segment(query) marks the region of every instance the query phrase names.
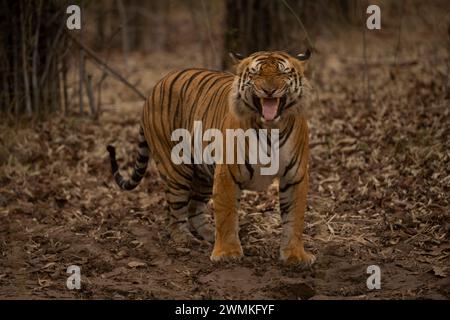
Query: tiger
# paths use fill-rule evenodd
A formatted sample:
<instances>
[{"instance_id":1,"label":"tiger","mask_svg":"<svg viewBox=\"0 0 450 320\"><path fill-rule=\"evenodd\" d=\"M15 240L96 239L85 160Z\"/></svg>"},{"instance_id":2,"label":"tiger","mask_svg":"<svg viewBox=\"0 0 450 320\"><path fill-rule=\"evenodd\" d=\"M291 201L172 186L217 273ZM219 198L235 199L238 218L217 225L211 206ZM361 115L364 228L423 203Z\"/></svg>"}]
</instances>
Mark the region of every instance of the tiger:
<instances>
[{"instance_id":1,"label":"tiger","mask_svg":"<svg viewBox=\"0 0 450 320\"><path fill-rule=\"evenodd\" d=\"M167 227L172 240L176 243L186 244L204 241L214 243L210 258L213 262L239 259L244 256L238 232L239 228L238 211L242 190L264 191L277 178L282 229L279 253L281 261L291 264L302 264L308 266L314 263L316 256L304 249L303 233L308 187L309 131L305 112L311 86L305 76L306 66L312 51L307 51L294 56L281 51L261 51L245 56L238 54L230 54L234 64L234 72L218 71L195 68L172 71L155 84L143 107L138 142L138 154L131 177L127 180L121 175L116 159L115 149L111 144L107 148L110 158L112 173L117 184L121 189L132 190L140 183L146 171L149 159L153 159L165 188ZM195 121L202 121L203 129L216 128L223 132L227 129L279 129L279 168L274 175L261 175L258 164L250 164L245 157L245 163L175 164L171 161L171 151L175 143L171 138L171 132L178 128L192 129ZM214 228L212 224L208 205L212 198Z\"/></svg>"}]
</instances>

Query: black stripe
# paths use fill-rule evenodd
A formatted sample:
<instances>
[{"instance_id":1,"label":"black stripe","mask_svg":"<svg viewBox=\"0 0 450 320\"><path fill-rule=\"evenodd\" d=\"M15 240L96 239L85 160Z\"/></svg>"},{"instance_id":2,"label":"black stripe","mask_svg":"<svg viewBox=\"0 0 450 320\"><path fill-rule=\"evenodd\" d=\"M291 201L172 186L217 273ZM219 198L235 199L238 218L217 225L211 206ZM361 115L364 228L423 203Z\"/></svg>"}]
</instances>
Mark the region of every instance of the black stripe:
<instances>
[{"instance_id":1,"label":"black stripe","mask_svg":"<svg viewBox=\"0 0 450 320\"><path fill-rule=\"evenodd\" d=\"M141 176L143 176L144 175L146 171L146 167L142 167L140 168L135 168L135 172L136 172Z\"/></svg>"},{"instance_id":2,"label":"black stripe","mask_svg":"<svg viewBox=\"0 0 450 320\"><path fill-rule=\"evenodd\" d=\"M200 70L189 77L186 82L185 81L180 91L179 99L178 99L175 111L172 116L172 127L174 128L176 127L175 122L175 121L180 115L180 120L182 123L181 115L182 117L182 113L179 112L180 104L181 106L181 101L184 97L187 91L194 80L201 74L205 72L205 70Z\"/></svg>"},{"instance_id":3,"label":"black stripe","mask_svg":"<svg viewBox=\"0 0 450 320\"><path fill-rule=\"evenodd\" d=\"M292 169L297 162L298 158L298 152L295 157L295 158L293 157L288 165L287 165L283 174L282 177L285 177L288 172Z\"/></svg>"},{"instance_id":4,"label":"black stripe","mask_svg":"<svg viewBox=\"0 0 450 320\"><path fill-rule=\"evenodd\" d=\"M129 182L133 184L138 184L142 178L143 176L138 173L137 173L136 169L135 171L133 171L131 178L134 182Z\"/></svg>"},{"instance_id":5,"label":"black stripe","mask_svg":"<svg viewBox=\"0 0 450 320\"><path fill-rule=\"evenodd\" d=\"M186 218L182 217L182 218L177 217L173 214L168 215L171 217L172 217L173 221L170 221L170 225L177 224L185 223L186 222Z\"/></svg>"},{"instance_id":6,"label":"black stripe","mask_svg":"<svg viewBox=\"0 0 450 320\"><path fill-rule=\"evenodd\" d=\"M240 100L243 101L246 106L252 110L256 111L256 112L260 113L259 109L252 105L248 104L246 100L242 99Z\"/></svg>"},{"instance_id":7,"label":"black stripe","mask_svg":"<svg viewBox=\"0 0 450 320\"><path fill-rule=\"evenodd\" d=\"M181 183L174 181L169 181L168 184L170 184L172 188L177 189L185 190L186 191L190 191L191 189L190 185L185 185Z\"/></svg>"},{"instance_id":8,"label":"black stripe","mask_svg":"<svg viewBox=\"0 0 450 320\"><path fill-rule=\"evenodd\" d=\"M185 74L191 71L193 69L185 69L181 71L180 71L172 80L169 85L168 92L168 102L166 106L164 103L164 93L166 88L165 81L163 86L161 86L160 93L160 114L162 117L164 106L167 108L169 116L171 115L171 104L174 84ZM164 137L168 137L168 133L165 127L166 122L162 121L161 123L164 136ZM168 148L170 148L169 141L168 143L167 139L162 139Z\"/></svg>"},{"instance_id":9,"label":"black stripe","mask_svg":"<svg viewBox=\"0 0 450 320\"><path fill-rule=\"evenodd\" d=\"M206 183L207 185L211 185L212 179L212 177L210 176L199 172L199 170L196 170L195 174L195 178Z\"/></svg>"},{"instance_id":10,"label":"black stripe","mask_svg":"<svg viewBox=\"0 0 450 320\"><path fill-rule=\"evenodd\" d=\"M138 147L141 148L148 148L148 144L146 140L143 141L138 143Z\"/></svg>"},{"instance_id":11,"label":"black stripe","mask_svg":"<svg viewBox=\"0 0 450 320\"><path fill-rule=\"evenodd\" d=\"M192 103L190 109L189 107L190 113L189 112L188 122L189 124L193 123L192 118L192 116L194 116L193 108L195 108L195 106L198 106L198 101L203 95L203 91L205 87L211 79L213 79L218 75L214 73L212 73L208 75L199 80L199 84L197 88L194 90L197 91L197 92Z\"/></svg>"},{"instance_id":12,"label":"black stripe","mask_svg":"<svg viewBox=\"0 0 450 320\"><path fill-rule=\"evenodd\" d=\"M204 111L202 114L201 119L203 119L206 112L208 112L210 107L212 103L216 98L218 96L219 90L212 90L211 89L213 86L217 84L221 80L229 78L228 74L223 76L220 76L211 84L207 90L208 91L212 91L212 96L209 97L209 100L204 109ZM220 90L221 86L219 86L219 88ZM211 111L214 112L215 110Z\"/></svg>"},{"instance_id":13,"label":"black stripe","mask_svg":"<svg viewBox=\"0 0 450 320\"><path fill-rule=\"evenodd\" d=\"M188 205L188 201L179 201L173 202L167 201L167 202L172 210L178 210L182 208L187 206Z\"/></svg>"},{"instance_id":14,"label":"black stripe","mask_svg":"<svg viewBox=\"0 0 450 320\"><path fill-rule=\"evenodd\" d=\"M147 156L141 155L143 154L138 154L137 160L135 161L142 163L147 163L149 161L149 157Z\"/></svg>"},{"instance_id":15,"label":"black stripe","mask_svg":"<svg viewBox=\"0 0 450 320\"><path fill-rule=\"evenodd\" d=\"M293 120L289 123L291 124L287 126L287 129L284 130L280 135L281 135L281 140L279 144L279 148L281 149L287 141L288 141L291 134L294 128L294 122ZM285 130L287 130L289 131L287 132L285 132Z\"/></svg>"},{"instance_id":16,"label":"black stripe","mask_svg":"<svg viewBox=\"0 0 450 320\"><path fill-rule=\"evenodd\" d=\"M227 166L228 172L229 172L232 179L235 184L242 190L242 183L241 183L238 181L237 180L234 176L230 169L229 170L229 166Z\"/></svg>"},{"instance_id":17,"label":"black stripe","mask_svg":"<svg viewBox=\"0 0 450 320\"><path fill-rule=\"evenodd\" d=\"M191 200L197 201L203 203L204 203L208 202L210 197L211 193L209 193L208 196L195 195L191 196Z\"/></svg>"},{"instance_id":18,"label":"black stripe","mask_svg":"<svg viewBox=\"0 0 450 320\"><path fill-rule=\"evenodd\" d=\"M292 187L297 185L301 183L304 179L305 175L305 173L301 178L300 180L290 183L286 184L282 189L280 186L279 192L282 193L286 192L286 191Z\"/></svg>"},{"instance_id":19,"label":"black stripe","mask_svg":"<svg viewBox=\"0 0 450 320\"><path fill-rule=\"evenodd\" d=\"M245 163L245 167L246 167L250 174L250 180L252 180L254 174L254 170L250 163L247 160Z\"/></svg>"},{"instance_id":20,"label":"black stripe","mask_svg":"<svg viewBox=\"0 0 450 320\"><path fill-rule=\"evenodd\" d=\"M220 124L219 126L218 122L222 121L223 117L223 115L216 109L214 113L213 114L213 118L211 122L212 127L214 127L216 126L220 128L222 125ZM218 102L223 101L223 99L224 95L228 96L228 94L226 93L230 92L226 90L230 88L230 86L223 86L222 92L220 94L218 98ZM228 111L228 109L224 108L221 109L222 113L225 111Z\"/></svg>"},{"instance_id":21,"label":"black stripe","mask_svg":"<svg viewBox=\"0 0 450 320\"><path fill-rule=\"evenodd\" d=\"M284 111L292 107L297 101L295 100L286 105L285 106L283 109L283 111Z\"/></svg>"},{"instance_id":22,"label":"black stripe","mask_svg":"<svg viewBox=\"0 0 450 320\"><path fill-rule=\"evenodd\" d=\"M191 219L199 216L204 214L204 212L202 211L200 211L194 214L189 215L189 219Z\"/></svg>"},{"instance_id":23,"label":"black stripe","mask_svg":"<svg viewBox=\"0 0 450 320\"><path fill-rule=\"evenodd\" d=\"M282 216L283 216L290 211L292 202L290 201L286 203L280 203L280 212Z\"/></svg>"}]
</instances>

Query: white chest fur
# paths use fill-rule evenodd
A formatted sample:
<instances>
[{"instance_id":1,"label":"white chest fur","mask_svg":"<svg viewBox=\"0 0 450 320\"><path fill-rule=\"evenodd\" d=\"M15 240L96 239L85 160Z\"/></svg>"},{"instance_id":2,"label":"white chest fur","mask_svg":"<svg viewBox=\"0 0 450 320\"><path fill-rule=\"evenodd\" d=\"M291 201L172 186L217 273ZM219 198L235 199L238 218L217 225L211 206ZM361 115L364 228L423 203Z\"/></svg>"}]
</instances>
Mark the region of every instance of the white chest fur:
<instances>
[{"instance_id":1,"label":"white chest fur","mask_svg":"<svg viewBox=\"0 0 450 320\"><path fill-rule=\"evenodd\" d=\"M264 170L260 170L269 166L271 166L275 170L273 161L268 165L263 165L259 164L251 165L252 171L250 173L248 168L242 167L242 170L246 170L248 173L247 177L248 179L244 185L244 189L255 191L264 191L271 185L275 178L277 178L283 175L292 158L296 152L292 147L293 144L289 140L279 149L279 153L277 169L271 174L264 174Z\"/></svg>"}]
</instances>

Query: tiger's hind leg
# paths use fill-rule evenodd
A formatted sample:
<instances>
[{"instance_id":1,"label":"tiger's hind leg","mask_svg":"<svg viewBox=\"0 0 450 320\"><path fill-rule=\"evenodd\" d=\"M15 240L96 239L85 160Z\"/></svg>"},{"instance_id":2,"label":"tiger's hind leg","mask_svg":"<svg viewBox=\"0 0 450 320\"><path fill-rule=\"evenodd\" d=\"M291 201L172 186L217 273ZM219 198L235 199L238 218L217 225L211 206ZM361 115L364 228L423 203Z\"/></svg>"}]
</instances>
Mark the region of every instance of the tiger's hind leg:
<instances>
[{"instance_id":1,"label":"tiger's hind leg","mask_svg":"<svg viewBox=\"0 0 450 320\"><path fill-rule=\"evenodd\" d=\"M190 191L184 189L172 188L168 183L168 188L166 192L166 199L168 207L168 227L171 238L175 243L189 245L194 243L198 243L200 241L189 231L188 213L189 205Z\"/></svg>"},{"instance_id":2,"label":"tiger's hind leg","mask_svg":"<svg viewBox=\"0 0 450 320\"><path fill-rule=\"evenodd\" d=\"M194 178L192 184L192 190L189 207L188 214L189 223L192 229L202 238L210 243L214 243L214 236L215 232L212 224L210 211L208 207L208 202L210 199L212 194L213 172L213 168L208 168L208 170L203 170L203 174L198 171L194 172Z\"/></svg>"},{"instance_id":3,"label":"tiger's hind leg","mask_svg":"<svg viewBox=\"0 0 450 320\"><path fill-rule=\"evenodd\" d=\"M190 201L188 214L189 224L198 235L208 242L213 243L214 241L214 229L212 225L208 207L207 203L209 199L203 199L198 197L198 195L193 195Z\"/></svg>"}]
</instances>

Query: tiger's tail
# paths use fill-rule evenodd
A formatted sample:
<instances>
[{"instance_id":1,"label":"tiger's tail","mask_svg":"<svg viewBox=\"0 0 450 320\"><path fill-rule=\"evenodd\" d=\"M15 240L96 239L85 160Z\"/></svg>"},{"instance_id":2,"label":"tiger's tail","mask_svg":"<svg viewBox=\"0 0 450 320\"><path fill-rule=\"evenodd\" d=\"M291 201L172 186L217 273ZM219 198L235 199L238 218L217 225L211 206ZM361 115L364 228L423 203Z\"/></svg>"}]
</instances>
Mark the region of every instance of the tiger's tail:
<instances>
[{"instance_id":1,"label":"tiger's tail","mask_svg":"<svg viewBox=\"0 0 450 320\"><path fill-rule=\"evenodd\" d=\"M121 189L126 190L131 190L135 188L139 184L143 177L146 171L149 159L150 152L149 147L145 138L144 132L142 127L140 127L139 135L139 139L138 148L139 146L138 156L135 163L133 172L130 179L125 179L120 173L116 158L116 154L114 146L109 145L107 146L107 150L109 153L111 164L111 170L116 182Z\"/></svg>"}]
</instances>

